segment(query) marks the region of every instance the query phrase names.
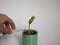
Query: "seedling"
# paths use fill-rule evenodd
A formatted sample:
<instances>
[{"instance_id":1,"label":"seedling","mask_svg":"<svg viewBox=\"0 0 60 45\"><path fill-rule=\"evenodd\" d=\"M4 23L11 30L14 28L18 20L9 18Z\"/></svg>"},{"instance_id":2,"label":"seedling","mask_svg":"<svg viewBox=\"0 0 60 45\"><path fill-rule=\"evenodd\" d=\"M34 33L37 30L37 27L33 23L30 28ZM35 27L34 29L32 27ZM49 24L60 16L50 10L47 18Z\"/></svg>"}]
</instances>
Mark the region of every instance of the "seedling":
<instances>
[{"instance_id":1,"label":"seedling","mask_svg":"<svg viewBox=\"0 0 60 45\"><path fill-rule=\"evenodd\" d=\"M29 20L29 24L28 29L30 35L30 25L31 25L35 18L35 16L32 16Z\"/></svg>"},{"instance_id":2,"label":"seedling","mask_svg":"<svg viewBox=\"0 0 60 45\"><path fill-rule=\"evenodd\" d=\"M23 45L37 45L38 32L34 29L31 29L30 27L33 22L35 18L35 16L32 16L29 20L28 22L29 26L28 24L28 29L24 30L23 33Z\"/></svg>"}]
</instances>

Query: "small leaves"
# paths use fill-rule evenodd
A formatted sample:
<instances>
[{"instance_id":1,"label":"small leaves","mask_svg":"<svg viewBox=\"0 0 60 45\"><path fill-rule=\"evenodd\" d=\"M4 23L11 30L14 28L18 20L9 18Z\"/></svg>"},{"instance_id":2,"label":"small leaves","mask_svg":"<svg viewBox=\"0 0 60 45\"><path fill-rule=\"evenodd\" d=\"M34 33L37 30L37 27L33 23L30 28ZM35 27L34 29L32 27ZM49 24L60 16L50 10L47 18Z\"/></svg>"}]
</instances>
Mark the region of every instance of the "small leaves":
<instances>
[{"instance_id":1,"label":"small leaves","mask_svg":"<svg viewBox=\"0 0 60 45\"><path fill-rule=\"evenodd\" d=\"M29 21L29 25L30 24L34 21L35 17L36 16L32 16Z\"/></svg>"}]
</instances>

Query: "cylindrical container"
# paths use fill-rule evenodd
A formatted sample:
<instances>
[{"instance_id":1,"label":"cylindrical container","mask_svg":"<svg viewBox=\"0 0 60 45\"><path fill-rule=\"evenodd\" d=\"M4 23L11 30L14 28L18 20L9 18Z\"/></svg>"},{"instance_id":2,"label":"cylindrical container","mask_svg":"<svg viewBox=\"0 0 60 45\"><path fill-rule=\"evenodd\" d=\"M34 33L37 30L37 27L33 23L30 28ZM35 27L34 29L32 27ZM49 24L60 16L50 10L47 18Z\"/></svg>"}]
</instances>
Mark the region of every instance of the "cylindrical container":
<instances>
[{"instance_id":1,"label":"cylindrical container","mask_svg":"<svg viewBox=\"0 0 60 45\"><path fill-rule=\"evenodd\" d=\"M37 45L37 44L38 38L37 40L38 36L38 32L35 30L30 30L31 34L28 33L28 30L24 30L26 31L23 31L23 40L22 38L23 42L23 45Z\"/></svg>"}]
</instances>

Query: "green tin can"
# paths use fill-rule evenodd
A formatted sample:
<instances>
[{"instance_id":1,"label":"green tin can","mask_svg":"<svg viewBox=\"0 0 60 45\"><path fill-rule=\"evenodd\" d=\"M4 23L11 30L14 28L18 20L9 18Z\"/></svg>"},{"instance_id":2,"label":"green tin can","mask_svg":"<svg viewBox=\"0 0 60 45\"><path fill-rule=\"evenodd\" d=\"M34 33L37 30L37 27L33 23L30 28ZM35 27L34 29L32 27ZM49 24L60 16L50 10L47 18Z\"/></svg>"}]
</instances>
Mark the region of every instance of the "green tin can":
<instances>
[{"instance_id":1,"label":"green tin can","mask_svg":"<svg viewBox=\"0 0 60 45\"><path fill-rule=\"evenodd\" d=\"M37 31L33 30L30 30L31 34L26 33L28 32L28 30L24 30L26 31L23 31L23 45L37 45L38 38L38 34Z\"/></svg>"}]
</instances>

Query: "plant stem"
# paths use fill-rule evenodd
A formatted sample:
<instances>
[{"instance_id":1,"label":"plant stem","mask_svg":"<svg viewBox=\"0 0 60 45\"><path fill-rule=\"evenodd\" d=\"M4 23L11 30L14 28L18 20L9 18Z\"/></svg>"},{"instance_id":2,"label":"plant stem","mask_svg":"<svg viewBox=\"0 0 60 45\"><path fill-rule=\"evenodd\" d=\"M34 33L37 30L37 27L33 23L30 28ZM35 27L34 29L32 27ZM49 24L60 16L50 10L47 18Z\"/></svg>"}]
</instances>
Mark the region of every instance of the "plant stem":
<instances>
[{"instance_id":1,"label":"plant stem","mask_svg":"<svg viewBox=\"0 0 60 45\"><path fill-rule=\"evenodd\" d=\"M30 23L28 27L29 33L30 35Z\"/></svg>"}]
</instances>

